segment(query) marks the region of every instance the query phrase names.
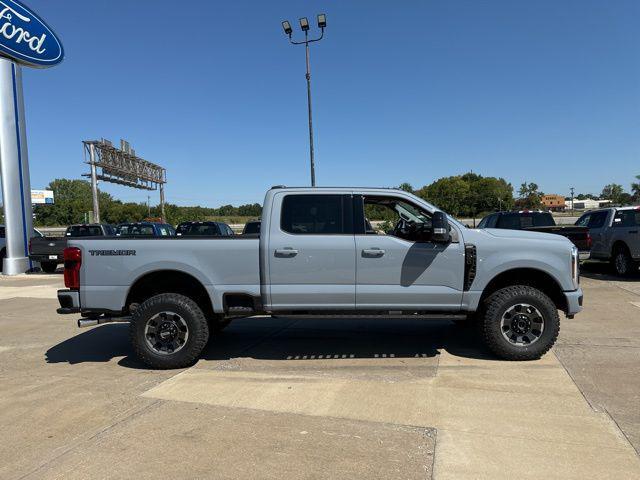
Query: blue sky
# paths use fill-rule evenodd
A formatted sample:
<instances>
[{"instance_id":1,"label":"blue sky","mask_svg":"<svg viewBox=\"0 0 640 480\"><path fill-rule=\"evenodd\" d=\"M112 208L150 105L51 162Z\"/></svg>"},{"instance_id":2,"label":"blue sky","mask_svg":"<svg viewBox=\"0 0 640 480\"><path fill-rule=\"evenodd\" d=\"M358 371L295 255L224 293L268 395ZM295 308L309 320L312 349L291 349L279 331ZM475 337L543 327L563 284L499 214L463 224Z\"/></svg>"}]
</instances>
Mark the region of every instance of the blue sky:
<instances>
[{"instance_id":1,"label":"blue sky","mask_svg":"<svg viewBox=\"0 0 640 480\"><path fill-rule=\"evenodd\" d=\"M312 47L312 65L318 185L394 186L406 180L418 188L438 178L468 171L504 177L516 186L525 181L536 181L545 192L567 194L571 185L579 192L600 192L604 183L617 182L628 188L633 176L640 173L640 7L638 0L444 1L208 1L172 2L161 0L25 0L61 37L67 54L63 64L47 70L25 69L24 76L32 188L42 188L55 177L79 178L84 171L81 140L93 138L128 139L140 155L167 168L167 200L177 204L214 206L262 201L265 189L274 184L305 185L309 183L304 48L289 46L279 24L286 17L297 27L297 18L325 12L329 21L325 39ZM147 192L105 185L104 189L126 201L146 201Z\"/></svg>"}]
</instances>

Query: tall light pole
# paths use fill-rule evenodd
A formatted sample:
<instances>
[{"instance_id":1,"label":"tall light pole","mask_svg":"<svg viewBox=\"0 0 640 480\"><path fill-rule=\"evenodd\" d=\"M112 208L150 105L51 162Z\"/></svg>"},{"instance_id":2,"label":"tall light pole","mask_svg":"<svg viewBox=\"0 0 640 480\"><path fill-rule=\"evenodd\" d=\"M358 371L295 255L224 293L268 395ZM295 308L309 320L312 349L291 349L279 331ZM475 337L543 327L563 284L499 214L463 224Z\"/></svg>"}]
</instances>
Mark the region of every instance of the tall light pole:
<instances>
[{"instance_id":1,"label":"tall light pole","mask_svg":"<svg viewBox=\"0 0 640 480\"><path fill-rule=\"evenodd\" d=\"M310 57L309 44L315 42L320 41L323 37L326 26L326 14L317 14L317 22L318 26L321 30L320 36L313 39L309 39L309 20L305 17L299 19L300 27L304 33L305 37L304 41L293 41L292 36L293 31L290 23L286 20L281 23L285 34L289 37L290 43L294 45L299 45L304 44L306 52L306 74L307 88L308 110L309 137L310 157L311 181L311 186L315 188L315 169L314 154L313 137L312 114L311 91Z\"/></svg>"}]
</instances>

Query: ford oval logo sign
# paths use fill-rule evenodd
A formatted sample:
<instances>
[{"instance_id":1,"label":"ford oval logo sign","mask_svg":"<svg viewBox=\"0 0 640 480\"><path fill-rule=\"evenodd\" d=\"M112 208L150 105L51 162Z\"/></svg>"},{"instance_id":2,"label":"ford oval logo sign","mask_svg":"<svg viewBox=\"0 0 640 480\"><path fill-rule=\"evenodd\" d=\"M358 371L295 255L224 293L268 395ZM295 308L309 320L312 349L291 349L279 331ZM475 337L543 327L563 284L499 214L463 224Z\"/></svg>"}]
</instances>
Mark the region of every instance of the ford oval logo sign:
<instances>
[{"instance_id":1,"label":"ford oval logo sign","mask_svg":"<svg viewBox=\"0 0 640 480\"><path fill-rule=\"evenodd\" d=\"M13 0L0 0L0 54L26 65L36 67L48 67L56 65L62 61L64 54L62 44L49 26L32 11L17 1Z\"/></svg>"}]
</instances>

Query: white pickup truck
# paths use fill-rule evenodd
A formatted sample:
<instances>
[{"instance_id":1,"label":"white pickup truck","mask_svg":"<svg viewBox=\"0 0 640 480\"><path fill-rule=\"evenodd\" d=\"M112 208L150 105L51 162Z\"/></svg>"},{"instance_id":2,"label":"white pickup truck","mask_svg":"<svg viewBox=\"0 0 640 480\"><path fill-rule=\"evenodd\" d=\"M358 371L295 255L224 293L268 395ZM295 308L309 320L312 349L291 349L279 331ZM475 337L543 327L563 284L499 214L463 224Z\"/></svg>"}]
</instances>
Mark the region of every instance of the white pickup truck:
<instances>
[{"instance_id":1,"label":"white pickup truck","mask_svg":"<svg viewBox=\"0 0 640 480\"><path fill-rule=\"evenodd\" d=\"M260 234L224 237L187 237L70 239L64 254L66 290L59 291L60 313L81 313L80 326L116 321L130 321L131 342L138 356L148 365L157 368L183 368L196 361L209 338L234 318L262 314L348 315L359 314L396 316L465 316L478 322L483 340L498 357L514 360L536 359L548 351L556 340L560 324L558 309L571 318L582 309L577 249L563 236L532 232L491 229L469 229L420 198L400 190L360 188L296 188L274 187L266 193ZM397 220L393 230L382 234L371 229L366 213L386 208Z\"/></svg>"}]
</instances>

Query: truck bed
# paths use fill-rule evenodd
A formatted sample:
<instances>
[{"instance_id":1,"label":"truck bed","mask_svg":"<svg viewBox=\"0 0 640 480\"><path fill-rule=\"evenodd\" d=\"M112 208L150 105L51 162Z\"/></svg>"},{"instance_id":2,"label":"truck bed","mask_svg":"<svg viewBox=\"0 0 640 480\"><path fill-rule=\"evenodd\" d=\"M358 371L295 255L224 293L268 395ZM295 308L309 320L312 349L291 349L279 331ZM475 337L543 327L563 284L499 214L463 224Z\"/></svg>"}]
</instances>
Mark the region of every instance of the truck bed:
<instances>
[{"instance_id":1,"label":"truck bed","mask_svg":"<svg viewBox=\"0 0 640 480\"><path fill-rule=\"evenodd\" d=\"M256 296L260 296L259 251L259 236L210 237L162 237L142 238L110 237L69 239L68 246L81 248L82 253L80 301L82 306L86 298L91 298L91 308L118 311L124 306L130 288L137 280L150 273L171 270L187 273L195 278L208 290L215 311L223 311L223 293L231 291Z\"/></svg>"},{"instance_id":2,"label":"truck bed","mask_svg":"<svg viewBox=\"0 0 640 480\"><path fill-rule=\"evenodd\" d=\"M529 227L524 230L532 231L562 235L569 239L581 252L586 252L590 250L589 233L588 227L568 225L565 226L561 225L554 225L556 226L536 227Z\"/></svg>"}]
</instances>

